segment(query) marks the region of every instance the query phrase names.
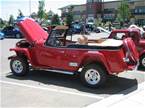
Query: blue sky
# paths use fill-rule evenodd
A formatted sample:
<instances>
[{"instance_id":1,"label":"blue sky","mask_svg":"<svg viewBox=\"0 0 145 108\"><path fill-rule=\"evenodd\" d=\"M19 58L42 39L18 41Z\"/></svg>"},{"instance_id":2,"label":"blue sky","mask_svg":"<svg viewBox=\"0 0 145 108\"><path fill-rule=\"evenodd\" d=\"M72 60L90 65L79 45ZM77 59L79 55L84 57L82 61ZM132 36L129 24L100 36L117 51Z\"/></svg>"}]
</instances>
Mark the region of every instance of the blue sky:
<instances>
[{"instance_id":1,"label":"blue sky","mask_svg":"<svg viewBox=\"0 0 145 108\"><path fill-rule=\"evenodd\" d=\"M29 6L30 1L31 1L31 12L37 12L38 10L38 1L40 0L4 0L0 0L0 18L2 18L6 20L8 20L10 15L12 14L16 19L16 17L18 13L18 9L20 9L26 17L27 16L30 14L30 4ZM59 12L58 8L71 4L81 4L86 3L86 0L45 0L45 9L48 10L46 11L51 10L56 13L60 14L60 10ZM104 0L107 1L113 1L111 0Z\"/></svg>"}]
</instances>

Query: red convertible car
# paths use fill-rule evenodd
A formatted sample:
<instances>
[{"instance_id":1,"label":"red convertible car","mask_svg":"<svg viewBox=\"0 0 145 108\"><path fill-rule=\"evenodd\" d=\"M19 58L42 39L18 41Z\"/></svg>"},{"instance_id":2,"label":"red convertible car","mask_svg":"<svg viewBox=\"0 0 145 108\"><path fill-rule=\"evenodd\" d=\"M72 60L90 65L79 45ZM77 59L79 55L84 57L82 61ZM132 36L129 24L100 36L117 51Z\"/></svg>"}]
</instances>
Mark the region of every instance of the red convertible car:
<instances>
[{"instance_id":1,"label":"red convertible car","mask_svg":"<svg viewBox=\"0 0 145 108\"><path fill-rule=\"evenodd\" d=\"M75 74L79 72L82 83L90 87L98 87L104 83L107 79L108 75L117 74L126 70L130 70L135 69L136 65L137 65L139 56L134 43L130 38L125 39L124 41L120 40L111 39L93 40L89 40L83 36L77 40L78 42L73 41L70 35L67 34L69 31L68 27L64 26L57 26L51 31L49 35L33 20L28 18L23 21L19 22L18 25L26 40L22 40L17 43L15 48L11 48L10 51L15 51L16 55L9 57L10 61L10 67L13 74L18 76L22 76L26 75L29 71L30 67L33 69L43 70L52 72L56 72L68 74Z\"/></svg>"},{"instance_id":2,"label":"red convertible car","mask_svg":"<svg viewBox=\"0 0 145 108\"><path fill-rule=\"evenodd\" d=\"M140 61L140 66L145 69L145 35L141 35L140 31L138 31L140 30L135 28L131 28L129 29L115 30L112 31L109 37L110 38L117 39L118 40L122 40L129 37L132 38L132 39L134 42L136 46L139 53Z\"/></svg>"}]
</instances>

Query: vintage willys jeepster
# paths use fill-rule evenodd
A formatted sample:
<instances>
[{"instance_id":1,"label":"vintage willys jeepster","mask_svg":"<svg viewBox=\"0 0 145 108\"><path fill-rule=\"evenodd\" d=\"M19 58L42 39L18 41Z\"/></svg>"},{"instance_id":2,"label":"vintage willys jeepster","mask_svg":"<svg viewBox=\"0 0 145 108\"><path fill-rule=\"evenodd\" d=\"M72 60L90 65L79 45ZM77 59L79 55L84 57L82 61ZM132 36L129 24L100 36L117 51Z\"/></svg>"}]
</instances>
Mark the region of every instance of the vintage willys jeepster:
<instances>
[{"instance_id":1,"label":"vintage willys jeepster","mask_svg":"<svg viewBox=\"0 0 145 108\"><path fill-rule=\"evenodd\" d=\"M36 70L43 70L51 72L55 72L69 74L75 74L79 72L82 83L87 86L92 87L98 87L104 83L107 79L108 75L117 74L126 70L131 70L135 68L137 64L139 56L133 41L129 38L125 39L124 41L120 40L109 39L95 40L90 40L86 38L79 38L77 42L72 40L69 30L67 26L57 26L51 31L49 35L41 28L41 26L31 19L28 18L19 22L18 25L21 31L25 37L25 40L22 40L16 43L16 47L9 50L11 51L15 51L16 55L9 57L10 61L10 67L13 74L18 76L22 76L26 75L29 71L30 67Z\"/></svg>"}]
</instances>

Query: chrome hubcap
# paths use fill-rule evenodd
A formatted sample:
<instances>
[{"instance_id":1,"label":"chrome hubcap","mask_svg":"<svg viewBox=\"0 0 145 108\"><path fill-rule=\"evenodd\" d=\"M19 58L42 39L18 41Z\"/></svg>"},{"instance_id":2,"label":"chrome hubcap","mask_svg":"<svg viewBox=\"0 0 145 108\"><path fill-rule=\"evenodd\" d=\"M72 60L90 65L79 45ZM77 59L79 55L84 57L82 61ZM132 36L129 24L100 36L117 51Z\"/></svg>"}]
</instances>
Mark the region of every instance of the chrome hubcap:
<instances>
[{"instance_id":1,"label":"chrome hubcap","mask_svg":"<svg viewBox=\"0 0 145 108\"><path fill-rule=\"evenodd\" d=\"M14 60L16 61L13 61L12 67L15 72L17 73L21 73L23 71L23 67L22 63L18 60Z\"/></svg>"},{"instance_id":2,"label":"chrome hubcap","mask_svg":"<svg viewBox=\"0 0 145 108\"><path fill-rule=\"evenodd\" d=\"M145 58L143 58L142 60L142 64L145 68Z\"/></svg>"},{"instance_id":3,"label":"chrome hubcap","mask_svg":"<svg viewBox=\"0 0 145 108\"><path fill-rule=\"evenodd\" d=\"M86 72L85 77L86 81L90 84L93 85L97 84L100 80L100 75L98 71L94 69L90 69Z\"/></svg>"}]
</instances>

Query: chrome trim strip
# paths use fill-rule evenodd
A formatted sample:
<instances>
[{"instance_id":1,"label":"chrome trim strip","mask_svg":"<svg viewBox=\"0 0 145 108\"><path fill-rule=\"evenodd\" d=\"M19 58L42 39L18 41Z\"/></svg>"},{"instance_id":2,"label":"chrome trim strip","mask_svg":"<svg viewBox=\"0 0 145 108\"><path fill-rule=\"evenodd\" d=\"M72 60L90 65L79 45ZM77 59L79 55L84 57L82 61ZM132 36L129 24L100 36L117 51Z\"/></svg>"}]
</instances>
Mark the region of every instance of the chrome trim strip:
<instances>
[{"instance_id":1,"label":"chrome trim strip","mask_svg":"<svg viewBox=\"0 0 145 108\"><path fill-rule=\"evenodd\" d=\"M66 71L57 70L45 69L33 69L36 70L41 70L53 72L58 73L71 75L74 75L74 72Z\"/></svg>"}]
</instances>

